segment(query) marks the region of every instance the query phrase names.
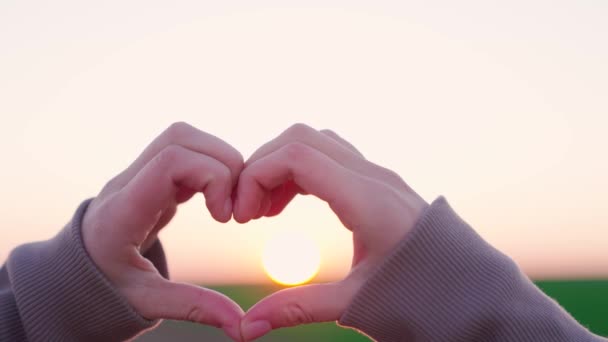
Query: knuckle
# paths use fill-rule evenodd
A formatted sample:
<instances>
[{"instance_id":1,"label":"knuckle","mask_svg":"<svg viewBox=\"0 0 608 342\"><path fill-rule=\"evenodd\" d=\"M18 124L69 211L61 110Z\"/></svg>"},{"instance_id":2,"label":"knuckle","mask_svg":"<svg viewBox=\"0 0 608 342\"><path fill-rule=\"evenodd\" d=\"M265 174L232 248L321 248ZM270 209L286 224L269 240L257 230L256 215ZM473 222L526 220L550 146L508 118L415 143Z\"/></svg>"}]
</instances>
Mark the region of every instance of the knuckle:
<instances>
[{"instance_id":1,"label":"knuckle","mask_svg":"<svg viewBox=\"0 0 608 342\"><path fill-rule=\"evenodd\" d=\"M234 153L232 153L227 162L229 167L236 172L235 176L237 176L241 172L244 167L244 158L242 154L238 151L234 149Z\"/></svg>"},{"instance_id":2,"label":"knuckle","mask_svg":"<svg viewBox=\"0 0 608 342\"><path fill-rule=\"evenodd\" d=\"M180 147L176 145L168 145L155 156L153 160L154 164L159 167L164 168L174 164L178 157L181 151Z\"/></svg>"},{"instance_id":3,"label":"knuckle","mask_svg":"<svg viewBox=\"0 0 608 342\"><path fill-rule=\"evenodd\" d=\"M339 135L336 132L330 129L322 129L320 132L323 134L333 137L337 137Z\"/></svg>"},{"instance_id":4,"label":"knuckle","mask_svg":"<svg viewBox=\"0 0 608 342\"><path fill-rule=\"evenodd\" d=\"M283 313L288 325L293 326L305 324L309 324L314 322L314 318L312 314L305 310L303 306L295 302L286 304L283 309L284 311Z\"/></svg>"},{"instance_id":5,"label":"knuckle","mask_svg":"<svg viewBox=\"0 0 608 342\"><path fill-rule=\"evenodd\" d=\"M185 122L179 121L180 122L175 122L170 125L165 131L165 135L167 135L169 141L173 142L185 135L192 130L192 126Z\"/></svg>"},{"instance_id":6,"label":"knuckle","mask_svg":"<svg viewBox=\"0 0 608 342\"><path fill-rule=\"evenodd\" d=\"M395 171L382 167L382 169L386 176L387 177L393 180L397 180L402 181L401 177Z\"/></svg>"},{"instance_id":7,"label":"knuckle","mask_svg":"<svg viewBox=\"0 0 608 342\"><path fill-rule=\"evenodd\" d=\"M237 165L243 165L244 163L244 158L241 152L237 151L239 150L234 149L234 154L232 162Z\"/></svg>"},{"instance_id":8,"label":"knuckle","mask_svg":"<svg viewBox=\"0 0 608 342\"><path fill-rule=\"evenodd\" d=\"M382 170L385 175L386 179L388 180L390 184L393 184L400 187L407 186L405 182L399 174L392 170L382 167L381 168Z\"/></svg>"},{"instance_id":9,"label":"knuckle","mask_svg":"<svg viewBox=\"0 0 608 342\"><path fill-rule=\"evenodd\" d=\"M297 142L292 142L285 145L284 150L286 155L289 160L298 160L303 158L307 156L310 152L310 147L303 143Z\"/></svg>"},{"instance_id":10,"label":"knuckle","mask_svg":"<svg viewBox=\"0 0 608 342\"><path fill-rule=\"evenodd\" d=\"M109 180L104 186L101 191L101 194L105 194L115 192L121 189L124 185L124 181L122 181L121 177L122 173L118 175Z\"/></svg>"},{"instance_id":11,"label":"knuckle","mask_svg":"<svg viewBox=\"0 0 608 342\"><path fill-rule=\"evenodd\" d=\"M204 322L204 314L200 307L196 305L192 305L187 312L185 317L183 318L186 320L192 322Z\"/></svg>"},{"instance_id":12,"label":"knuckle","mask_svg":"<svg viewBox=\"0 0 608 342\"><path fill-rule=\"evenodd\" d=\"M285 135L288 137L298 139L304 138L314 131L316 132L313 128L305 124L301 123L296 123L291 126L285 131Z\"/></svg>"}]
</instances>

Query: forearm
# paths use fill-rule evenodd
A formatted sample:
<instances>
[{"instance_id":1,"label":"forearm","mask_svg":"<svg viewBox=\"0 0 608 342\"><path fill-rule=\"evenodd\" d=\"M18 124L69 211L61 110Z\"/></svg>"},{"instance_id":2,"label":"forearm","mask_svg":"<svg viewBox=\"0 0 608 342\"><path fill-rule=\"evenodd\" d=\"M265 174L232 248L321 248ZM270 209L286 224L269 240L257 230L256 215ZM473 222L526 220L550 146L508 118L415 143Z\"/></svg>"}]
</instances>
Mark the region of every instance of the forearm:
<instances>
[{"instance_id":1,"label":"forearm","mask_svg":"<svg viewBox=\"0 0 608 342\"><path fill-rule=\"evenodd\" d=\"M80 226L89 201L82 204L69 224L56 236L50 240L22 245L13 250L0 276L0 316L2 320L0 327L0 340L17 340L40 341L54 340L71 341L114 341L123 340L155 325L157 321L150 321L140 316L118 292L97 268L88 255L82 242ZM152 254L151 259L160 270L164 270L166 276L166 265L160 244L156 243L150 250Z\"/></svg>"},{"instance_id":2,"label":"forearm","mask_svg":"<svg viewBox=\"0 0 608 342\"><path fill-rule=\"evenodd\" d=\"M6 264L0 270L0 341L16 341L14 342L26 341L26 335L21 321L8 275Z\"/></svg>"},{"instance_id":3,"label":"forearm","mask_svg":"<svg viewBox=\"0 0 608 342\"><path fill-rule=\"evenodd\" d=\"M440 198L432 204L422 216L414 229L358 293L350 307L340 320L340 324L358 329L379 341L606 341L591 333L579 324L553 300L545 295L524 275L513 261L489 245L455 214L444 199Z\"/></svg>"}]
</instances>

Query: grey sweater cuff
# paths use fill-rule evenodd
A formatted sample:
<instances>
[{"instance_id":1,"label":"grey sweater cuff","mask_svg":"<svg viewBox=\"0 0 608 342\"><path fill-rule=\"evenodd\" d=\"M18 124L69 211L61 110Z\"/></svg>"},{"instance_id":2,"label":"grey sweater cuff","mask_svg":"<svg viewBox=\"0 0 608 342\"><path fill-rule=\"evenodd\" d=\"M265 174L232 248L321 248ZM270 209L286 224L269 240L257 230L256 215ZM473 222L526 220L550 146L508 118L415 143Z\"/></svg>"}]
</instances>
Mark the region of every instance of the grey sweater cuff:
<instances>
[{"instance_id":1,"label":"grey sweater cuff","mask_svg":"<svg viewBox=\"0 0 608 342\"><path fill-rule=\"evenodd\" d=\"M363 286L339 321L341 325L355 328L379 341L589 341L599 339L581 326L554 301L545 295L523 274L512 260L488 244L452 210L444 198L440 197L426 210L414 228Z\"/></svg>"},{"instance_id":2,"label":"grey sweater cuff","mask_svg":"<svg viewBox=\"0 0 608 342\"><path fill-rule=\"evenodd\" d=\"M71 222L52 239L20 246L13 251L9 257L7 267L20 317L29 341L121 341L132 337L158 323L140 316L97 268L84 248L81 232L81 223L90 200L81 203ZM146 257L150 259L164 276L168 277L166 263L160 242L156 242L147 253Z\"/></svg>"}]
</instances>

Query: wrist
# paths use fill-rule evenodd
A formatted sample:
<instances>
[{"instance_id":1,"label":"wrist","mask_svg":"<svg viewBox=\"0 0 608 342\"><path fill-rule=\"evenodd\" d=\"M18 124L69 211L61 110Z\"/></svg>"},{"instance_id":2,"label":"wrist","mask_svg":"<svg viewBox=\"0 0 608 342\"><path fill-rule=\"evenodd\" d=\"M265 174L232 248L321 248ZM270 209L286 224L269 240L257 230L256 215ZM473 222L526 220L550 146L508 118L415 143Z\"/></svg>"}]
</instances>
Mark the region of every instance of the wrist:
<instances>
[{"instance_id":1,"label":"wrist","mask_svg":"<svg viewBox=\"0 0 608 342\"><path fill-rule=\"evenodd\" d=\"M69 224L53 238L49 240L20 246L12 252L7 265L12 281L17 305L30 339L34 341L52 340L125 340L144 330L153 327L157 322L148 320L137 313L134 309L99 270L84 247L82 232L82 220L90 201L85 201L80 207Z\"/></svg>"}]
</instances>

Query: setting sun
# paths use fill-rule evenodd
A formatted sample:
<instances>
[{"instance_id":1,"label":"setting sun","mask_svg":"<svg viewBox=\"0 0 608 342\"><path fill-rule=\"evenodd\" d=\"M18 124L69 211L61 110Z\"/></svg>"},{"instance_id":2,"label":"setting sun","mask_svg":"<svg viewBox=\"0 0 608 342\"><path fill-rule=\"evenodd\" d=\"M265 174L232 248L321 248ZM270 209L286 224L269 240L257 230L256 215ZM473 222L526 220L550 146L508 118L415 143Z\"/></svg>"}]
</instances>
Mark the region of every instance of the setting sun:
<instances>
[{"instance_id":1,"label":"setting sun","mask_svg":"<svg viewBox=\"0 0 608 342\"><path fill-rule=\"evenodd\" d=\"M320 264L320 250L316 243L308 236L302 232L288 231L286 232L281 232L268 240L264 248L262 258L262 264L267 275L274 281L280 284L292 286L302 284L308 282L316 275L319 270Z\"/></svg>"}]
</instances>

